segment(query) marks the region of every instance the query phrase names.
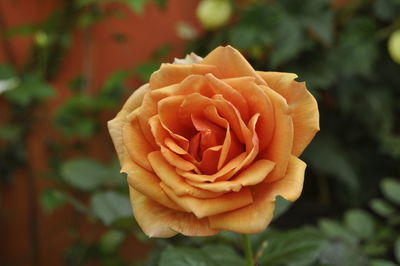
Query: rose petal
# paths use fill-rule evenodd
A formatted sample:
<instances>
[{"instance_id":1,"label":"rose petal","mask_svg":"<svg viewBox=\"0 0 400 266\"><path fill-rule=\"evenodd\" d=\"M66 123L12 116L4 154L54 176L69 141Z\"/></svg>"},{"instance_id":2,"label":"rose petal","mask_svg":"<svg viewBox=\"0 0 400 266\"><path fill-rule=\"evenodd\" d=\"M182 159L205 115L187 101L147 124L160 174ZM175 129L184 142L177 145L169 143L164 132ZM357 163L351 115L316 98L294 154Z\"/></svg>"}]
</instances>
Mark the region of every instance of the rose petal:
<instances>
[{"instance_id":1,"label":"rose petal","mask_svg":"<svg viewBox=\"0 0 400 266\"><path fill-rule=\"evenodd\" d=\"M206 174L212 174L216 172L217 172L217 166L218 162L221 152L222 147L223 146L219 145L217 146L211 147L207 149L203 152L202 159L199 167L201 171L201 173Z\"/></svg>"},{"instance_id":2,"label":"rose petal","mask_svg":"<svg viewBox=\"0 0 400 266\"><path fill-rule=\"evenodd\" d=\"M279 195L283 197L289 201L294 201L298 199L301 194L303 187L304 179L304 175L306 167L306 163L294 156L291 156L288 165L287 171L284 178L280 180L273 183L263 184L262 188L263 187L267 187L268 189L267 193L269 198L272 199Z\"/></svg>"},{"instance_id":3,"label":"rose petal","mask_svg":"<svg viewBox=\"0 0 400 266\"><path fill-rule=\"evenodd\" d=\"M207 73L212 73L217 76L219 76L219 72L216 66L200 63L202 64L183 65L169 64L162 64L159 70L153 73L150 78L149 85L149 89L152 90L158 89L166 86L179 83L183 80L190 75L194 74L198 74L203 75Z\"/></svg>"},{"instance_id":4,"label":"rose petal","mask_svg":"<svg viewBox=\"0 0 400 266\"><path fill-rule=\"evenodd\" d=\"M240 233L249 234L261 232L265 230L265 229L272 219L274 207L274 203L276 196L280 195L288 200L293 201L297 199L300 196L304 179L305 163L296 157L292 156L291 155L288 167L288 171L283 179L273 183L264 183L254 187L253 191L254 199L253 204L237 210L209 217L210 227L214 229L232 231Z\"/></svg>"},{"instance_id":5,"label":"rose petal","mask_svg":"<svg viewBox=\"0 0 400 266\"><path fill-rule=\"evenodd\" d=\"M165 98L158 102L158 111L159 119L164 128L171 132L172 132L186 138L189 136L193 136L196 132L193 126L186 123L182 123L180 119L179 115L181 108L181 106L186 98L183 94L178 96L172 96Z\"/></svg>"},{"instance_id":6,"label":"rose petal","mask_svg":"<svg viewBox=\"0 0 400 266\"><path fill-rule=\"evenodd\" d=\"M246 169L239 174L234 178L227 181L222 181L210 183L204 182L201 183L188 180L187 182L192 185L199 188L215 192L239 191L242 187L255 185L263 181L272 170L276 164L274 162L267 160L258 160L252 164Z\"/></svg>"},{"instance_id":7,"label":"rose petal","mask_svg":"<svg viewBox=\"0 0 400 266\"><path fill-rule=\"evenodd\" d=\"M205 77L207 79L208 83L213 91L213 94L220 94L229 102L234 105L239 112L241 116L242 119L246 122L248 121L249 117L249 113L248 106L245 99L242 96L239 92L220 79L217 79L214 75L210 74L206 74Z\"/></svg>"},{"instance_id":8,"label":"rose petal","mask_svg":"<svg viewBox=\"0 0 400 266\"><path fill-rule=\"evenodd\" d=\"M163 156L159 151L155 151L148 155L148 159L153 169L157 175L163 182L169 186L174 189L175 193L180 196L185 195L190 195L194 197L201 198L210 198L219 196L222 193L217 193L204 190L193 187L187 184L182 177L177 174L174 167L173 167L165 160Z\"/></svg>"},{"instance_id":9,"label":"rose petal","mask_svg":"<svg viewBox=\"0 0 400 266\"><path fill-rule=\"evenodd\" d=\"M121 172L128 174L127 180L129 185L136 190L145 195L156 201L164 206L175 210L184 211L183 209L170 199L168 197L161 188L159 184L161 181L155 174L148 171L131 161L125 163Z\"/></svg>"},{"instance_id":10,"label":"rose petal","mask_svg":"<svg viewBox=\"0 0 400 266\"><path fill-rule=\"evenodd\" d=\"M224 47L221 46L215 49L206 56L200 64L213 65L217 67L221 74L218 76L213 73L216 76L220 78L229 78L247 76L251 76L256 78L257 84L261 84L266 85L265 81L258 74L247 61L238 51L229 45Z\"/></svg>"},{"instance_id":11,"label":"rose petal","mask_svg":"<svg viewBox=\"0 0 400 266\"><path fill-rule=\"evenodd\" d=\"M255 79L252 77L242 77L240 78L235 78L223 80L224 82L228 84L239 92L246 101L249 108L250 115L251 114L259 113L260 115L256 130L260 137L260 151L264 150L269 144L272 138L273 133L274 129L275 121L273 106L269 98L265 93L254 81Z\"/></svg>"},{"instance_id":12,"label":"rose petal","mask_svg":"<svg viewBox=\"0 0 400 266\"><path fill-rule=\"evenodd\" d=\"M168 196L180 206L181 206L188 211L194 213L196 217L200 219L209 216L229 211L247 206L253 202L252 195L250 189L246 188L241 189L239 192L232 192L226 193L218 197L214 198L204 199L200 199L189 196L177 196L171 188L165 184L161 182L161 187Z\"/></svg>"},{"instance_id":13,"label":"rose petal","mask_svg":"<svg viewBox=\"0 0 400 266\"><path fill-rule=\"evenodd\" d=\"M157 114L157 102L153 100L153 99L149 93L147 93L143 99L143 101L140 107L129 115L128 119L132 119L132 117L137 116L138 118L139 124L144 136L148 142L154 145L155 145L155 142L153 136L152 136L150 127L149 123L149 119L153 116Z\"/></svg>"},{"instance_id":14,"label":"rose petal","mask_svg":"<svg viewBox=\"0 0 400 266\"><path fill-rule=\"evenodd\" d=\"M179 169L177 169L177 173L182 176L196 182L207 182L222 181L230 179L233 175L249 164L255 159L258 154L259 148L259 143L257 135L255 129L259 114L256 114L250 119L249 124L246 128L249 132L248 131L249 136L247 142L249 146L248 151L242 153L230 161L221 169L217 173L209 175L200 174L196 174L192 172Z\"/></svg>"},{"instance_id":15,"label":"rose petal","mask_svg":"<svg viewBox=\"0 0 400 266\"><path fill-rule=\"evenodd\" d=\"M148 143L144 137L139 125L137 117L133 118L128 125L127 123L122 129L123 142L128 152L131 159L142 167L150 171L152 171L150 164L147 159L147 155L155 149Z\"/></svg>"},{"instance_id":16,"label":"rose petal","mask_svg":"<svg viewBox=\"0 0 400 266\"><path fill-rule=\"evenodd\" d=\"M274 130L274 134L270 144L261 156L259 157L270 160L276 163L275 168L265 181L272 182L281 179L284 175L286 173L288 161L290 157L292 149L293 141L293 126L292 117L288 113L288 107L286 102L284 98L280 95L268 87L264 86L259 86L262 87L270 99L274 107L275 125Z\"/></svg>"},{"instance_id":17,"label":"rose petal","mask_svg":"<svg viewBox=\"0 0 400 266\"><path fill-rule=\"evenodd\" d=\"M130 198L134 214L137 221L144 233L150 237L168 238L180 233L187 236L208 236L217 234L218 230L211 229L207 219L198 219L193 214L172 210L161 205L150 199L132 188L130 188Z\"/></svg>"},{"instance_id":18,"label":"rose petal","mask_svg":"<svg viewBox=\"0 0 400 266\"><path fill-rule=\"evenodd\" d=\"M176 171L179 175L190 180L197 182L213 182L218 179L229 179L232 175L233 169L237 168L247 156L248 155L245 151L230 161L221 169L216 173L211 175L199 174L194 173L190 171L177 168Z\"/></svg>"},{"instance_id":19,"label":"rose petal","mask_svg":"<svg viewBox=\"0 0 400 266\"><path fill-rule=\"evenodd\" d=\"M310 142L319 130L319 115L317 103L315 99L306 88L304 81L300 83L293 80L298 77L296 74L275 72L258 72L262 78L266 81L271 88L280 94L286 99L289 106L289 112L293 119L294 135L294 139L292 151L294 155L299 156Z\"/></svg>"},{"instance_id":20,"label":"rose petal","mask_svg":"<svg viewBox=\"0 0 400 266\"><path fill-rule=\"evenodd\" d=\"M241 117L239 111L230 103L224 99L222 95L218 94L212 97L213 102L216 107L219 113L223 118L227 120L230 126L235 133L238 138L242 143L246 143L246 146L250 147L251 145L249 143L250 135L249 131Z\"/></svg>"},{"instance_id":21,"label":"rose petal","mask_svg":"<svg viewBox=\"0 0 400 266\"><path fill-rule=\"evenodd\" d=\"M122 108L122 110L118 113L116 117L108 122L108 128L119 158L120 164L121 162L121 166L125 160L129 158L129 156L123 144L122 128L128 123L126 116L131 112L139 107L145 95L148 91L148 84L146 84L136 90L129 98Z\"/></svg>"}]
</instances>

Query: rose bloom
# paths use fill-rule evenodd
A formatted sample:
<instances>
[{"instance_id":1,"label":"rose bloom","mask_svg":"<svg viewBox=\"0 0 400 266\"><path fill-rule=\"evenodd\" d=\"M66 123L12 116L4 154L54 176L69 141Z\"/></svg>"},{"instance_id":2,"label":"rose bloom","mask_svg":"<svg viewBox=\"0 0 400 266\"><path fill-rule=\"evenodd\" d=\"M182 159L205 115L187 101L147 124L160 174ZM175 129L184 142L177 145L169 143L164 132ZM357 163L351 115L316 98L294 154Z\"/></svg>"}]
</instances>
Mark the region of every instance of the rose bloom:
<instances>
[{"instance_id":1,"label":"rose bloom","mask_svg":"<svg viewBox=\"0 0 400 266\"><path fill-rule=\"evenodd\" d=\"M162 64L159 70L153 73L148 84L143 85L132 94L116 117L107 123L122 167L122 172L126 173L134 215L140 227L149 237L170 237L179 233L189 236L204 236L217 234L221 230L243 233L255 233L263 231L272 220L275 199L279 195L290 201L295 201L301 194L306 164L298 158L319 129L319 114L316 101L307 90L304 82L295 82L296 74L288 73L255 71L242 55L230 46L216 48L203 59L192 54L184 61L178 60L177 64Z\"/></svg>"}]
</instances>

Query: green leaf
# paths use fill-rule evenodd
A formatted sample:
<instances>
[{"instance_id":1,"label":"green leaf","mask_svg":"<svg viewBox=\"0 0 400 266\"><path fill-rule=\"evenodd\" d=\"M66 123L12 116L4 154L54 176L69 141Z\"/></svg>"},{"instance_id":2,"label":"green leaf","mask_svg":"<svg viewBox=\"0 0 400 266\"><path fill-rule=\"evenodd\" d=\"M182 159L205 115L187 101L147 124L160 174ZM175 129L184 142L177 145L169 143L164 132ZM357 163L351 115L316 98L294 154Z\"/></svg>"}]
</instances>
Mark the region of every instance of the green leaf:
<instances>
[{"instance_id":1,"label":"green leaf","mask_svg":"<svg viewBox=\"0 0 400 266\"><path fill-rule=\"evenodd\" d=\"M303 30L297 21L287 15L284 20L282 20L277 29L275 38L273 46L273 50L270 57L270 65L274 68L286 62L295 58L304 48L306 44L306 41L304 37Z\"/></svg>"},{"instance_id":2,"label":"green leaf","mask_svg":"<svg viewBox=\"0 0 400 266\"><path fill-rule=\"evenodd\" d=\"M397 180L393 178L385 178L381 183L381 188L382 192L387 199L398 205L400 205L400 181Z\"/></svg>"},{"instance_id":3,"label":"green leaf","mask_svg":"<svg viewBox=\"0 0 400 266\"><path fill-rule=\"evenodd\" d=\"M73 97L69 99L64 103L59 108L56 113L55 119L55 123L58 128L67 136L72 136L89 137L93 135L97 128L98 123L95 119L95 114L99 105L99 104L96 98L85 95L79 95Z\"/></svg>"},{"instance_id":4,"label":"green leaf","mask_svg":"<svg viewBox=\"0 0 400 266\"><path fill-rule=\"evenodd\" d=\"M394 253L398 263L400 263L400 236L398 237L397 238L394 245Z\"/></svg>"},{"instance_id":5,"label":"green leaf","mask_svg":"<svg viewBox=\"0 0 400 266\"><path fill-rule=\"evenodd\" d=\"M129 197L119 193L112 191L108 191L106 192L99 192L95 193L91 199L91 203L90 204L92 212L106 225L110 225L115 221L119 219L132 216L132 209L130 204Z\"/></svg>"},{"instance_id":6,"label":"green leaf","mask_svg":"<svg viewBox=\"0 0 400 266\"><path fill-rule=\"evenodd\" d=\"M218 266L207 254L202 251L198 249L186 247L177 247L169 246L162 252L160 260L159 266Z\"/></svg>"},{"instance_id":7,"label":"green leaf","mask_svg":"<svg viewBox=\"0 0 400 266\"><path fill-rule=\"evenodd\" d=\"M99 242L99 247L102 252L107 253L112 253L116 251L120 244L124 241L125 237L124 233L120 231L116 230L110 230L103 234Z\"/></svg>"},{"instance_id":8,"label":"green leaf","mask_svg":"<svg viewBox=\"0 0 400 266\"><path fill-rule=\"evenodd\" d=\"M389 216L395 212L395 208L389 203L386 201L382 199L372 199L370 202L370 206L372 210L373 210L378 214L384 217L388 217Z\"/></svg>"},{"instance_id":9,"label":"green leaf","mask_svg":"<svg viewBox=\"0 0 400 266\"><path fill-rule=\"evenodd\" d=\"M118 103L121 99L123 94L124 84L127 78L132 74L125 70L119 70L114 72L110 75L105 83L101 89L98 100L102 102L101 107L102 108L112 107Z\"/></svg>"},{"instance_id":10,"label":"green leaf","mask_svg":"<svg viewBox=\"0 0 400 266\"><path fill-rule=\"evenodd\" d=\"M22 106L26 106L34 101L42 101L55 95L54 90L51 85L46 82L38 77L33 75L34 76L29 76L22 78L15 89L8 90L4 93L6 98L12 102Z\"/></svg>"},{"instance_id":11,"label":"green leaf","mask_svg":"<svg viewBox=\"0 0 400 266\"><path fill-rule=\"evenodd\" d=\"M321 134L315 138L306 151L304 156L310 164L318 173L323 174L336 179L352 191L356 191L359 186L358 182L358 177L355 171L354 167L345 150L334 136Z\"/></svg>"},{"instance_id":12,"label":"green leaf","mask_svg":"<svg viewBox=\"0 0 400 266\"><path fill-rule=\"evenodd\" d=\"M371 259L368 265L369 266L398 266L398 265L390 261L383 259L373 259L372 261Z\"/></svg>"},{"instance_id":13,"label":"green leaf","mask_svg":"<svg viewBox=\"0 0 400 266\"><path fill-rule=\"evenodd\" d=\"M25 24L27 25L19 25L11 28L6 31L6 36L7 38L11 38L17 36L31 36L35 34L39 29L40 31L40 27L37 25Z\"/></svg>"},{"instance_id":14,"label":"green leaf","mask_svg":"<svg viewBox=\"0 0 400 266\"><path fill-rule=\"evenodd\" d=\"M136 73L140 79L145 82L148 82L150 77L152 73L159 69L161 63L153 61L149 61L138 65L135 70Z\"/></svg>"},{"instance_id":15,"label":"green leaf","mask_svg":"<svg viewBox=\"0 0 400 266\"><path fill-rule=\"evenodd\" d=\"M110 178L108 169L104 166L98 162L88 158L80 158L78 159L74 159L64 162L61 167L61 175L64 181L70 185L76 188L83 190L93 190L101 186L106 179Z\"/></svg>"},{"instance_id":16,"label":"green leaf","mask_svg":"<svg viewBox=\"0 0 400 266\"><path fill-rule=\"evenodd\" d=\"M335 239L340 239L346 241L346 242L355 244L358 240L357 239L353 234L353 233L349 231L339 223L333 220L325 219L321 219L318 224L321 231L325 233L328 237Z\"/></svg>"},{"instance_id":17,"label":"green leaf","mask_svg":"<svg viewBox=\"0 0 400 266\"><path fill-rule=\"evenodd\" d=\"M374 233L375 223L371 215L370 215L366 212L360 209L354 209L346 212L344 218L347 228L353 232L359 237L363 239L368 239L372 237Z\"/></svg>"},{"instance_id":18,"label":"green leaf","mask_svg":"<svg viewBox=\"0 0 400 266\"><path fill-rule=\"evenodd\" d=\"M201 248L202 251L206 254L219 266L241 266L245 265L245 260L241 257L238 254L231 246L220 244L210 244L212 245L207 245Z\"/></svg>"},{"instance_id":19,"label":"green leaf","mask_svg":"<svg viewBox=\"0 0 400 266\"><path fill-rule=\"evenodd\" d=\"M320 252L324 247L326 243L326 240L322 234L316 230L311 228L305 228L301 229L274 234L274 235L267 237L268 245L264 253L260 259L259 263L266 266L273 265L287 265L294 266L309 265L315 262L318 257Z\"/></svg>"},{"instance_id":20,"label":"green leaf","mask_svg":"<svg viewBox=\"0 0 400 266\"><path fill-rule=\"evenodd\" d=\"M53 189L45 189L41 194L40 200L42 208L46 213L50 213L51 212L60 206L62 206L65 202L66 204L66 199L65 194L60 191Z\"/></svg>"},{"instance_id":21,"label":"green leaf","mask_svg":"<svg viewBox=\"0 0 400 266\"><path fill-rule=\"evenodd\" d=\"M316 15L312 16L307 16L303 18L306 26L314 32L324 43L328 45L332 43L333 36L334 20L334 16L333 12L329 9L317 13Z\"/></svg>"},{"instance_id":22,"label":"green leaf","mask_svg":"<svg viewBox=\"0 0 400 266\"><path fill-rule=\"evenodd\" d=\"M145 4L150 0L126 0L127 4L137 13L143 13L144 8Z\"/></svg>"},{"instance_id":23,"label":"green leaf","mask_svg":"<svg viewBox=\"0 0 400 266\"><path fill-rule=\"evenodd\" d=\"M345 241L335 239L331 240L323 249L320 254L319 259L320 265L330 265L351 266L363 266L367 265L367 259L364 255L361 250L358 246Z\"/></svg>"},{"instance_id":24,"label":"green leaf","mask_svg":"<svg viewBox=\"0 0 400 266\"><path fill-rule=\"evenodd\" d=\"M12 142L14 141L18 141L21 137L22 133L22 129L21 126L15 125L1 125L0 128L0 139L3 140Z\"/></svg>"},{"instance_id":25,"label":"green leaf","mask_svg":"<svg viewBox=\"0 0 400 266\"><path fill-rule=\"evenodd\" d=\"M14 69L11 65L5 64L0 64L0 80L7 80L15 77L16 75L16 73Z\"/></svg>"}]
</instances>

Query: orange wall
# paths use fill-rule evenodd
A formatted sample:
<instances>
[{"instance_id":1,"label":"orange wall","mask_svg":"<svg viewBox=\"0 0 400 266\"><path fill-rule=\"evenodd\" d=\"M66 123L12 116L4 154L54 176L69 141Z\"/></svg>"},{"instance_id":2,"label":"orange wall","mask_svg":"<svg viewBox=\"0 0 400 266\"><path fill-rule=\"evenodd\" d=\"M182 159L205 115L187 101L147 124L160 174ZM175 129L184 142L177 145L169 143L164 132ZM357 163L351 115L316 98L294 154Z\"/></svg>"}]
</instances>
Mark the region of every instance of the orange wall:
<instances>
[{"instance_id":1,"label":"orange wall","mask_svg":"<svg viewBox=\"0 0 400 266\"><path fill-rule=\"evenodd\" d=\"M39 191L54 184L40 177L48 170L48 155L44 143L49 139L54 139L56 134L51 129L52 115L49 111L65 100L69 95L67 85L70 80L88 69L93 81L91 90L95 91L114 70L124 68L131 68L140 62L145 61L152 52L162 44L171 43L174 48L170 60L174 56L181 56L184 41L177 36L175 29L177 22L184 20L198 27L193 13L198 1L193 0L170 0L166 11L160 11L156 6L151 4L146 7L144 14L137 15L123 7L130 15L123 19L107 19L90 28L91 42L84 45L82 38L85 34L81 31L75 32L73 36L73 46L67 51L58 76L52 83L57 90L57 96L51 100L49 106L38 111L39 122L33 130L28 140L29 165L19 171L11 183L0 187L0 235L1 239L0 258L0 264L5 263L12 265L33 265L33 256L31 246L32 217L30 211L29 185L26 178L29 170L39 173L35 181L35 186ZM76 228L83 239L87 241L95 241L104 229L101 225L88 221L74 212L71 207L64 207L49 215L42 214L40 208L35 201L39 217L36 229L39 237L38 256L39 265L62 265L64 251L70 246L73 238L70 229ZM0 0L0 15L4 25L8 28L23 24L39 22L45 18L60 2L56 0ZM91 140L91 148L89 153L103 160L108 160L114 152L104 124L101 134ZM23 65L28 55L32 39L28 37L16 37L8 41L12 51L11 56L19 67ZM141 257L145 254L146 248L131 236L121 252L131 260ZM112 37L114 33L123 34L128 38L126 42L118 43L114 41ZM0 62L4 62L7 58L4 53L4 47L0 43ZM130 83L134 87L138 85L138 81L134 81ZM105 120L110 119L113 114L108 114Z\"/></svg>"}]
</instances>

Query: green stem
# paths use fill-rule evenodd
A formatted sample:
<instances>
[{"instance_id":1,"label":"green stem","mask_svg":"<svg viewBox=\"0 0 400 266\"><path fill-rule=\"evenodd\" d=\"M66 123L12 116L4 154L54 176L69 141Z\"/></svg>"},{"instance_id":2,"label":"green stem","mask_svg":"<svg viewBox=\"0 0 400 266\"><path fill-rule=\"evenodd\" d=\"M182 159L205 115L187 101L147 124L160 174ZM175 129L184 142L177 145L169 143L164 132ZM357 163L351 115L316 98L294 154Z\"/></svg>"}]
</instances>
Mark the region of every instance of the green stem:
<instances>
[{"instance_id":1,"label":"green stem","mask_svg":"<svg viewBox=\"0 0 400 266\"><path fill-rule=\"evenodd\" d=\"M245 255L246 261L246 266L254 266L253 251L252 253L251 243L249 238L247 234L242 234L242 239L243 247Z\"/></svg>"}]
</instances>

